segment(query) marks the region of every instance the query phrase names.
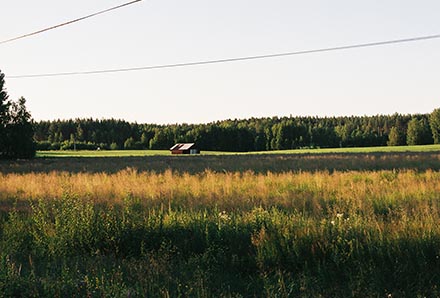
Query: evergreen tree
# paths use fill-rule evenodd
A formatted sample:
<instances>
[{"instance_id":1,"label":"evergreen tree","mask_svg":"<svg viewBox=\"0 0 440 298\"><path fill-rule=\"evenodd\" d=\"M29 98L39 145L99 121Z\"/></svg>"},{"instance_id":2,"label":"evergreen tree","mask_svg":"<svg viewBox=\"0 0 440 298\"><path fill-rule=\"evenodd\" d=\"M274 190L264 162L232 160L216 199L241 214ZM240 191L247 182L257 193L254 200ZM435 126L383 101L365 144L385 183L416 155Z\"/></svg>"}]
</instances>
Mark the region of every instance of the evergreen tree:
<instances>
[{"instance_id":1,"label":"evergreen tree","mask_svg":"<svg viewBox=\"0 0 440 298\"><path fill-rule=\"evenodd\" d=\"M18 100L18 102L12 102L8 101L8 96L4 86L4 74L0 72L0 158L29 158L34 157L36 152L35 145L33 138L34 135L33 126L30 113L27 110L25 105L26 101L23 97Z\"/></svg>"},{"instance_id":2,"label":"evergreen tree","mask_svg":"<svg viewBox=\"0 0 440 298\"><path fill-rule=\"evenodd\" d=\"M130 150L134 149L135 145L135 142L133 138L131 137L127 139L124 143L124 149Z\"/></svg>"},{"instance_id":3,"label":"evergreen tree","mask_svg":"<svg viewBox=\"0 0 440 298\"><path fill-rule=\"evenodd\" d=\"M390 130L388 138L387 146L398 146L405 145L405 138L404 134L399 127L393 126Z\"/></svg>"},{"instance_id":4,"label":"evergreen tree","mask_svg":"<svg viewBox=\"0 0 440 298\"><path fill-rule=\"evenodd\" d=\"M440 108L439 108L437 109L436 109L430 114L429 119L430 126L434 143L436 144L440 144Z\"/></svg>"},{"instance_id":5,"label":"evergreen tree","mask_svg":"<svg viewBox=\"0 0 440 298\"><path fill-rule=\"evenodd\" d=\"M407 144L410 145L417 145L419 141L420 138L419 137L420 126L418 120L415 118L414 118L409 121L407 131Z\"/></svg>"},{"instance_id":6,"label":"evergreen tree","mask_svg":"<svg viewBox=\"0 0 440 298\"><path fill-rule=\"evenodd\" d=\"M420 119L420 120L416 118L412 118L409 122L408 124L407 133L407 144L410 145L421 145L428 144L432 143L432 139L431 132L429 128L429 125L425 118Z\"/></svg>"},{"instance_id":7,"label":"evergreen tree","mask_svg":"<svg viewBox=\"0 0 440 298\"><path fill-rule=\"evenodd\" d=\"M169 127L166 127L162 129L157 129L154 136L150 141L149 148L155 150L162 149L162 150L170 148L175 143L174 139L174 135Z\"/></svg>"},{"instance_id":8,"label":"evergreen tree","mask_svg":"<svg viewBox=\"0 0 440 298\"><path fill-rule=\"evenodd\" d=\"M31 114L27 110L25 105L26 101L25 98L21 97L16 104L14 101L11 106L11 122L8 127L9 137L9 153L10 157L23 158L31 158L35 156L36 147L33 138L34 133L33 126L31 120Z\"/></svg>"},{"instance_id":9,"label":"evergreen tree","mask_svg":"<svg viewBox=\"0 0 440 298\"><path fill-rule=\"evenodd\" d=\"M413 117L420 121L417 125L423 133L417 134L421 137L413 142L424 144L432 142L433 132L430 131L435 128L435 118L426 114L420 115L406 115L395 114L385 115L354 117L275 117L226 120L213 122L205 124L178 124L162 125L129 123L122 120L109 119L105 120L82 119L68 120L41 121L35 124L35 138L39 143L40 148L46 148L59 149L73 133L76 141L89 145L98 146L103 149L108 149L112 143L116 143L111 147L124 149L124 143L129 139L126 149L169 149L174 143L189 142L195 142L201 150L224 151L243 151L289 149L305 147L348 147L396 145L405 145L408 123Z\"/></svg>"},{"instance_id":10,"label":"evergreen tree","mask_svg":"<svg viewBox=\"0 0 440 298\"><path fill-rule=\"evenodd\" d=\"M76 129L76 137L78 141L84 141L84 131L80 124L79 123Z\"/></svg>"},{"instance_id":11,"label":"evergreen tree","mask_svg":"<svg viewBox=\"0 0 440 298\"><path fill-rule=\"evenodd\" d=\"M8 100L8 95L4 87L5 82L4 79L4 74L0 72L0 155L1 157L4 153L6 149L7 142L6 141L6 129L7 125L9 122L9 111L10 103Z\"/></svg>"}]
</instances>

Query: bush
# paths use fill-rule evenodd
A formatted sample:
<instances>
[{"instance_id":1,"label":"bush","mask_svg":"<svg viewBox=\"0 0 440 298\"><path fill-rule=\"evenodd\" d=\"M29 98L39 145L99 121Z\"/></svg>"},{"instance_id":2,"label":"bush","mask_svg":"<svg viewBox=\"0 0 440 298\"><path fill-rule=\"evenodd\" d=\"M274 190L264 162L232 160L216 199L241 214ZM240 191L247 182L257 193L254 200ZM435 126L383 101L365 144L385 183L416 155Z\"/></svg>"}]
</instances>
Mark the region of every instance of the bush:
<instances>
[{"instance_id":1,"label":"bush","mask_svg":"<svg viewBox=\"0 0 440 298\"><path fill-rule=\"evenodd\" d=\"M94 144L90 142L75 142L75 143L71 141L64 141L61 145L61 150L96 150L97 148L98 147Z\"/></svg>"},{"instance_id":2,"label":"bush","mask_svg":"<svg viewBox=\"0 0 440 298\"><path fill-rule=\"evenodd\" d=\"M40 141L36 143L36 150L43 151L51 150L51 143L47 141Z\"/></svg>"},{"instance_id":3,"label":"bush","mask_svg":"<svg viewBox=\"0 0 440 298\"><path fill-rule=\"evenodd\" d=\"M49 150L60 150L61 146L61 143L57 142L53 142L50 147Z\"/></svg>"},{"instance_id":4,"label":"bush","mask_svg":"<svg viewBox=\"0 0 440 298\"><path fill-rule=\"evenodd\" d=\"M117 143L114 142L110 144L110 150L119 150L119 147Z\"/></svg>"}]
</instances>

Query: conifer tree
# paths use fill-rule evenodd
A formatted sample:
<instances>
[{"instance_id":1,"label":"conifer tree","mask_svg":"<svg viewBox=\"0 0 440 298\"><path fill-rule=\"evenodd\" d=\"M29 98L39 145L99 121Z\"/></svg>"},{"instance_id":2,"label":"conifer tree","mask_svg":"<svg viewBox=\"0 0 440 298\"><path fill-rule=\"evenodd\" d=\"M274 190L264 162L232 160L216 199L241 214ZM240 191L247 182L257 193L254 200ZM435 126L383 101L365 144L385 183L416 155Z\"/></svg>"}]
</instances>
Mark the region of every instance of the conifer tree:
<instances>
[{"instance_id":1,"label":"conifer tree","mask_svg":"<svg viewBox=\"0 0 440 298\"><path fill-rule=\"evenodd\" d=\"M440 144L440 108L436 109L431 113L429 117L429 121L432 133L433 139L435 144Z\"/></svg>"},{"instance_id":2,"label":"conifer tree","mask_svg":"<svg viewBox=\"0 0 440 298\"><path fill-rule=\"evenodd\" d=\"M4 79L4 75L0 70L0 157L3 156L5 151L6 151L7 143L6 138L7 140L6 131L7 125L9 122L9 113L10 103L8 100L8 95L5 88L4 87L5 82Z\"/></svg>"},{"instance_id":3,"label":"conifer tree","mask_svg":"<svg viewBox=\"0 0 440 298\"><path fill-rule=\"evenodd\" d=\"M395 126L393 126L390 130L388 138L387 146L398 146L405 145L405 135L400 128L401 127Z\"/></svg>"},{"instance_id":4,"label":"conifer tree","mask_svg":"<svg viewBox=\"0 0 440 298\"><path fill-rule=\"evenodd\" d=\"M35 145L33 137L34 133L31 115L27 110L25 105L27 101L22 97L16 102L12 102L8 100L8 95L5 88L4 74L0 72L0 158L31 158L35 156Z\"/></svg>"}]
</instances>

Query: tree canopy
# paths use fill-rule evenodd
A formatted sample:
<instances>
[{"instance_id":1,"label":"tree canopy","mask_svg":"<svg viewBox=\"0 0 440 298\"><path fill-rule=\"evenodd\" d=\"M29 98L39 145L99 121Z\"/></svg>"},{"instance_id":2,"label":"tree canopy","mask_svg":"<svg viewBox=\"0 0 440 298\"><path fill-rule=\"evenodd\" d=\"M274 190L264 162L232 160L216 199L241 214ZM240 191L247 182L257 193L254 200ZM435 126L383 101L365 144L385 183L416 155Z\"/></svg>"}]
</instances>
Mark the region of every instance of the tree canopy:
<instances>
[{"instance_id":1,"label":"tree canopy","mask_svg":"<svg viewBox=\"0 0 440 298\"><path fill-rule=\"evenodd\" d=\"M10 101L4 85L4 74L0 72L0 158L29 158L35 155L35 141L38 150L60 150L129 149L168 149L176 143L195 142L200 150L241 152L309 148L360 147L431 144L440 142L440 109L436 109L430 114L402 115L398 114L388 115L336 117L274 117L226 120L202 124L177 124L163 125L130 123L124 120L108 119L97 120L91 119L58 120L33 122L30 114L25 107L26 100L22 97L16 102Z\"/></svg>"},{"instance_id":2,"label":"tree canopy","mask_svg":"<svg viewBox=\"0 0 440 298\"><path fill-rule=\"evenodd\" d=\"M440 144L440 108L436 109L431 113L429 118L430 126L432 131L433 139L435 144Z\"/></svg>"},{"instance_id":3,"label":"tree canopy","mask_svg":"<svg viewBox=\"0 0 440 298\"><path fill-rule=\"evenodd\" d=\"M427 119L423 118L419 119L415 117L408 122L407 129L407 145L419 145L432 144L433 141L431 131Z\"/></svg>"},{"instance_id":4,"label":"tree canopy","mask_svg":"<svg viewBox=\"0 0 440 298\"><path fill-rule=\"evenodd\" d=\"M9 100L5 85L4 75L0 70L0 158L31 158L35 156L36 148L34 140L34 133L31 115L27 110L25 105L27 101L22 97L16 102Z\"/></svg>"},{"instance_id":5,"label":"tree canopy","mask_svg":"<svg viewBox=\"0 0 440 298\"><path fill-rule=\"evenodd\" d=\"M435 126L434 117L429 114L406 115L394 114L392 115L333 117L276 117L226 120L203 124L177 124L163 125L130 123L123 120L109 119L96 120L92 119L85 119L41 121L34 124L35 138L38 142L39 149L46 150L73 149L73 139L77 149L156 149L168 149L176 143L195 142L201 150L218 151L260 151L305 148L364 147L394 145L404 145L408 143L425 144L433 142L431 128ZM414 119L413 124L408 124Z\"/></svg>"}]
</instances>

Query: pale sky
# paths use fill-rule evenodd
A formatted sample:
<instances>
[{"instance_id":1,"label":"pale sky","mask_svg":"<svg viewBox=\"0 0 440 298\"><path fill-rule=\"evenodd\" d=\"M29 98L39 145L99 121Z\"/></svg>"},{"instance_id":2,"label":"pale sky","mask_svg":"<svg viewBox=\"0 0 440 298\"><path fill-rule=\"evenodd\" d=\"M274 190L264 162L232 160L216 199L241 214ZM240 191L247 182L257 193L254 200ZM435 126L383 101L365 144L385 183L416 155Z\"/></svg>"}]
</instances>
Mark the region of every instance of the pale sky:
<instances>
[{"instance_id":1,"label":"pale sky","mask_svg":"<svg viewBox=\"0 0 440 298\"><path fill-rule=\"evenodd\" d=\"M24 95L34 120L83 118L114 118L141 123L203 123L226 119L281 116L322 116L427 113L440 106L440 39L368 48L221 64L109 74L42 78L6 79L6 88L12 100ZM148 66L289 52L440 34L440 1L410 0L309 0L305 1L283 0L145 0L139 3L77 23L21 40L0 45L0 69L7 76ZM0 0L1 22L0 41L96 12L129 1L121 0L81 0L71 1L49 0Z\"/></svg>"}]
</instances>

